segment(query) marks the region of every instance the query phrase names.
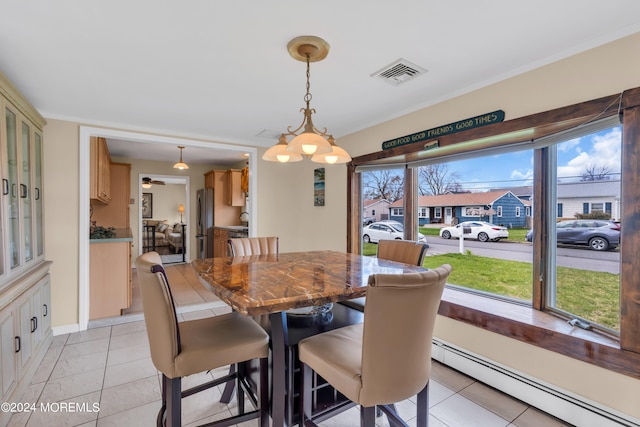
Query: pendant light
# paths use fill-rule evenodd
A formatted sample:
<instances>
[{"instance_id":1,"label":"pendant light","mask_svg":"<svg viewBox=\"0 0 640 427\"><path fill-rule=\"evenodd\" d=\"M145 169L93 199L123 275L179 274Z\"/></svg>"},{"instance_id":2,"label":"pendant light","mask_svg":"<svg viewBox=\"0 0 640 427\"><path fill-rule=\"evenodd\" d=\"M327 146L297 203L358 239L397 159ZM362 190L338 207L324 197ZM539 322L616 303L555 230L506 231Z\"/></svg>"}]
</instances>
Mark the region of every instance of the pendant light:
<instances>
[{"instance_id":1,"label":"pendant light","mask_svg":"<svg viewBox=\"0 0 640 427\"><path fill-rule=\"evenodd\" d=\"M182 146L178 146L179 150L180 148L180 153L179 162L173 165L173 169L174 168L182 170L189 169L189 166L185 163L183 162L182 155L182 150L186 147Z\"/></svg>"},{"instance_id":2,"label":"pendant light","mask_svg":"<svg viewBox=\"0 0 640 427\"><path fill-rule=\"evenodd\" d=\"M351 158L346 151L336 145L333 136L329 135L326 128L322 131L316 128L312 120L312 115L317 111L309 106L312 96L310 92L310 62L322 61L329 53L329 44L321 38L313 36L299 36L290 41L287 46L289 53L295 60L306 62L306 92L304 99L307 106L301 109L304 117L301 125L293 130L289 126L286 133L281 135L277 144L266 151L262 158L267 161L293 162L302 160L302 155L313 156L311 160L315 162L332 164L350 162ZM287 144L287 136L294 138Z\"/></svg>"}]
</instances>

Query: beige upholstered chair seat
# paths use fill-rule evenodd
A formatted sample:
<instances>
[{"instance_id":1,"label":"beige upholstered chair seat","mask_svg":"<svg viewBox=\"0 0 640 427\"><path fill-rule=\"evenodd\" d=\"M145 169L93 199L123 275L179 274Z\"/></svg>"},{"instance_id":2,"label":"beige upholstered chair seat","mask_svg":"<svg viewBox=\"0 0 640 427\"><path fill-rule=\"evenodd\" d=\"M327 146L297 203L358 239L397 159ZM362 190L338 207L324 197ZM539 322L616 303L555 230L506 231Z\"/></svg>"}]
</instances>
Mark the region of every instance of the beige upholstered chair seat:
<instances>
[{"instance_id":1,"label":"beige upholstered chair seat","mask_svg":"<svg viewBox=\"0 0 640 427\"><path fill-rule=\"evenodd\" d=\"M268 337L263 330L255 328L256 324L252 318L233 312L229 314L179 323L181 342L181 351L175 358L174 368L172 372L168 370L164 372L168 378L181 377L223 366L234 364L240 361L263 358L268 356Z\"/></svg>"}]
</instances>

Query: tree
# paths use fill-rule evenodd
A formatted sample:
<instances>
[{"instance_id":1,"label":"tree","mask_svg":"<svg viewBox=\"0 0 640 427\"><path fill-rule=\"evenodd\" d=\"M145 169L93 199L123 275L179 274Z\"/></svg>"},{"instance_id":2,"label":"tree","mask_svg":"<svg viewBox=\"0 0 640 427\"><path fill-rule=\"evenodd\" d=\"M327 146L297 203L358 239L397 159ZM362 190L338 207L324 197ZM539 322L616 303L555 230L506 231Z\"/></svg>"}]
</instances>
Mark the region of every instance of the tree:
<instances>
[{"instance_id":1,"label":"tree","mask_svg":"<svg viewBox=\"0 0 640 427\"><path fill-rule=\"evenodd\" d=\"M585 171L583 172L581 177L581 181L598 181L609 180L611 172L610 168L604 165L599 165L591 163L585 167Z\"/></svg>"},{"instance_id":2,"label":"tree","mask_svg":"<svg viewBox=\"0 0 640 427\"><path fill-rule=\"evenodd\" d=\"M462 192L462 187L459 181L459 173L449 171L447 164L441 163L420 167L419 170L418 181L419 195L437 195L444 194L448 192Z\"/></svg>"},{"instance_id":3,"label":"tree","mask_svg":"<svg viewBox=\"0 0 640 427\"><path fill-rule=\"evenodd\" d=\"M363 172L363 194L365 199L385 199L393 202L403 197L404 185L404 178L402 171L392 170L373 171Z\"/></svg>"}]
</instances>

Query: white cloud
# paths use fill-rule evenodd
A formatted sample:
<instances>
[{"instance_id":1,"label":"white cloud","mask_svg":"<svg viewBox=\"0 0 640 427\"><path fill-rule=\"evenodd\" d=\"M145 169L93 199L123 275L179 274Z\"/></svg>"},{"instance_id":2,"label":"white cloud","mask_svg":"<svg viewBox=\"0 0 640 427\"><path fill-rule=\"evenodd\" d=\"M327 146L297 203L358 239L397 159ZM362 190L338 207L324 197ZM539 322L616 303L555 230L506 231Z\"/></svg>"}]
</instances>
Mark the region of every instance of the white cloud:
<instances>
[{"instance_id":1,"label":"white cloud","mask_svg":"<svg viewBox=\"0 0 640 427\"><path fill-rule=\"evenodd\" d=\"M568 153L571 148L575 148L576 156L568 160L565 165L558 167L558 178L572 178L579 179L589 166L606 167L611 173L619 173L621 166L621 133L620 128L616 128L604 134L599 133L592 136L584 137L565 142L558 145L558 151ZM579 139L580 145L574 143ZM566 144L570 148L565 147Z\"/></svg>"}]
</instances>

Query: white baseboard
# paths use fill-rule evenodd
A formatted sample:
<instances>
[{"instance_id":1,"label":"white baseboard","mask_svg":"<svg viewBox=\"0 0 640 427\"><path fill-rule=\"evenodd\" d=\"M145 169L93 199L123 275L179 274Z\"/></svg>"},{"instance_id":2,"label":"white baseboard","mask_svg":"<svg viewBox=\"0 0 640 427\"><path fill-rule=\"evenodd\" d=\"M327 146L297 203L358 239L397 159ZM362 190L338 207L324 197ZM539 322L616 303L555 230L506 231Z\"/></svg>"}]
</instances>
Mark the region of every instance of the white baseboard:
<instances>
[{"instance_id":1,"label":"white baseboard","mask_svg":"<svg viewBox=\"0 0 640 427\"><path fill-rule=\"evenodd\" d=\"M640 427L640 420L623 413L588 400L583 397L544 382L474 354L438 339L434 339L432 355L433 359L520 400L573 425L583 427L617 427L621 426Z\"/></svg>"},{"instance_id":2,"label":"white baseboard","mask_svg":"<svg viewBox=\"0 0 640 427\"><path fill-rule=\"evenodd\" d=\"M74 324L72 324L59 326L55 327L52 328L53 334L53 336L55 336L72 333L81 331L78 323Z\"/></svg>"}]
</instances>

